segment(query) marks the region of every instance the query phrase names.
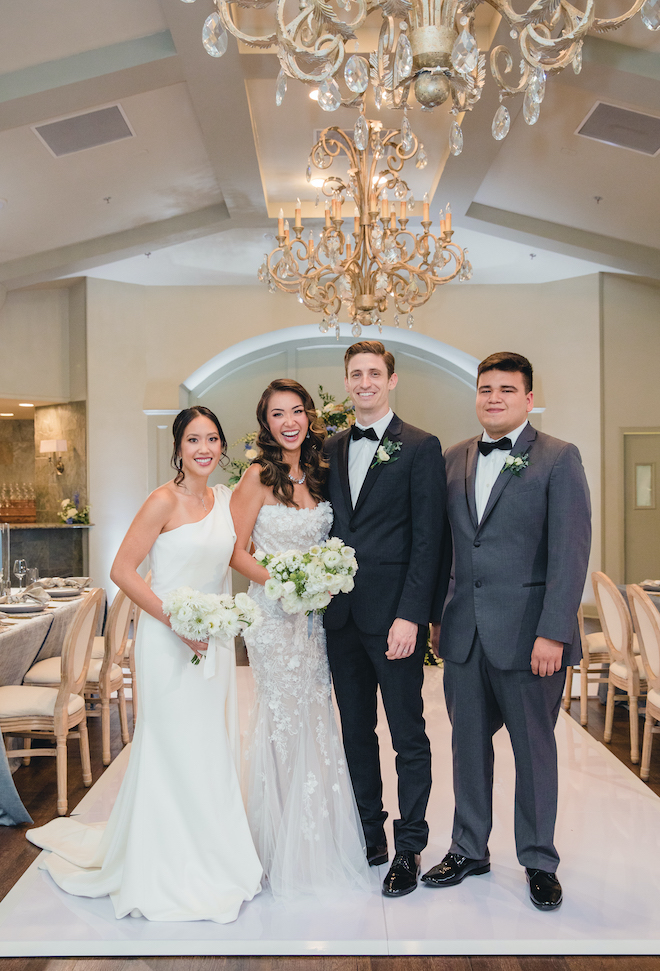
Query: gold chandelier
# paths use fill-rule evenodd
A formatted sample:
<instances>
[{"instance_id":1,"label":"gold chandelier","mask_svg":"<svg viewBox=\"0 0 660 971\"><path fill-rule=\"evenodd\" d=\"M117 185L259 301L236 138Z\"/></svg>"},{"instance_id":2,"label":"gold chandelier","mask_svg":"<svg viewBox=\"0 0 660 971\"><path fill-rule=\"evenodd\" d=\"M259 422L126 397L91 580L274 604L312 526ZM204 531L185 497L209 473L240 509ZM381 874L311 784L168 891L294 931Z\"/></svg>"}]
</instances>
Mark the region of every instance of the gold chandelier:
<instances>
[{"instance_id":1,"label":"gold chandelier","mask_svg":"<svg viewBox=\"0 0 660 971\"><path fill-rule=\"evenodd\" d=\"M276 248L265 258L258 277L271 288L295 294L306 307L324 315L320 328L322 334L333 328L339 337L338 316L342 307L352 321L352 336L359 337L363 326L382 325L382 316L391 297L396 308L395 327L400 325L399 314L406 314L409 329L414 325L413 309L427 303L436 287L457 278L468 280L473 272L463 250L453 242L450 207L441 215L438 234L431 233L428 196L424 198L421 234L415 236L408 228L408 205L414 205L407 183L399 176L405 163L417 155L417 165L424 168L426 157L406 118L402 129L384 129L380 121L368 121L361 112L352 136L335 127L325 128L312 150L306 178L311 182L312 166L325 171L342 154L349 164L346 180L335 174L326 176L320 189L325 197L325 220L319 244L315 246L312 230L304 241L299 199L292 228L280 210ZM344 208L349 198L353 201L352 232L344 230Z\"/></svg>"},{"instance_id":2,"label":"gold chandelier","mask_svg":"<svg viewBox=\"0 0 660 971\"><path fill-rule=\"evenodd\" d=\"M319 103L327 112L361 103L371 83L376 107L405 107L412 91L420 106L430 110L451 98L454 118L450 133L450 151L457 156L463 149L463 134L456 116L472 109L480 97L486 78L486 57L479 50L475 34L475 12L487 2L509 25L513 54L502 44L490 52L490 72L499 88L501 102L493 120L492 133L500 141L509 132L510 114L503 100L523 95L523 117L530 126L538 120L547 74L557 74L571 64L576 74L581 70L583 41L589 31L606 32L622 26L640 10L643 23L651 30L660 29L660 0L636 0L624 14L606 20L596 17L597 0L584 0L582 10L567 0L527 0L528 8L517 14L509 0L298 0L293 18L286 0L214 0L217 9L204 22L203 43L210 55L220 57L227 48L227 31L249 46L260 48L276 47L281 68L276 87L276 103L281 104L289 77L319 88ZM233 7L256 9L273 5L273 32L260 37L243 32L236 21ZM360 28L380 17L381 27L376 51L349 54L347 46ZM519 75L509 80L514 62L519 63ZM342 94L339 84L342 78L348 93Z\"/></svg>"}]
</instances>

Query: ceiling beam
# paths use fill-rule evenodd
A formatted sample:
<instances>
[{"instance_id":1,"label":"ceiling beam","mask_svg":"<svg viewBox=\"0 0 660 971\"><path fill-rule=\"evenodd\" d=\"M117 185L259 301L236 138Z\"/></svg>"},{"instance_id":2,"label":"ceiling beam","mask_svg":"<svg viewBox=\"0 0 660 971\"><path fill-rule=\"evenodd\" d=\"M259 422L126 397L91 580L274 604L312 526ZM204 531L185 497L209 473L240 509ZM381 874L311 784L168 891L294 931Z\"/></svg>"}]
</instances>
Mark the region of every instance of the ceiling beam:
<instances>
[{"instance_id":1,"label":"ceiling beam","mask_svg":"<svg viewBox=\"0 0 660 971\"><path fill-rule=\"evenodd\" d=\"M650 247L572 227L473 202L461 222L463 227L518 242L547 249L577 258L603 264L624 271L660 280L660 249Z\"/></svg>"},{"instance_id":2,"label":"ceiling beam","mask_svg":"<svg viewBox=\"0 0 660 971\"><path fill-rule=\"evenodd\" d=\"M34 254L0 264L0 283L7 289L17 289L61 277L83 272L89 269L209 235L238 228L267 227L267 223L250 216L235 219L231 219L224 203L220 203L202 209L93 239Z\"/></svg>"},{"instance_id":3,"label":"ceiling beam","mask_svg":"<svg viewBox=\"0 0 660 971\"><path fill-rule=\"evenodd\" d=\"M88 79L67 83L62 86L24 95L13 100L0 104L0 132L22 127L74 113L185 81L179 59L174 55Z\"/></svg>"},{"instance_id":4,"label":"ceiling beam","mask_svg":"<svg viewBox=\"0 0 660 971\"><path fill-rule=\"evenodd\" d=\"M201 36L203 24L198 7L175 0L159 0L162 12L182 63L190 95L214 171L231 216L246 215L267 220L267 214L241 57L235 39L230 36L227 52L220 58L209 57L202 45Z\"/></svg>"}]
</instances>

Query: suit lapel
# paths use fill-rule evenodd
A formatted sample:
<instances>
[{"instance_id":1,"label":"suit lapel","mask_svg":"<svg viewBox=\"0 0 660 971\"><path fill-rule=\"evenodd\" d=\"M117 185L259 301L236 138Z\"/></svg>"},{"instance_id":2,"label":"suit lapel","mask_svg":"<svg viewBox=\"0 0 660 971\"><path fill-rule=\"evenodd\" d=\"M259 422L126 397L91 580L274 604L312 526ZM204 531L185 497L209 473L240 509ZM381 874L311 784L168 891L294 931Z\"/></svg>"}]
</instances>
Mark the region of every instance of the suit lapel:
<instances>
[{"instance_id":1,"label":"suit lapel","mask_svg":"<svg viewBox=\"0 0 660 971\"><path fill-rule=\"evenodd\" d=\"M475 438L468 446L466 454L466 473L465 477L466 497L468 507L470 515L474 528L477 529L478 525L475 488L477 463L478 457L478 438Z\"/></svg>"},{"instance_id":2,"label":"suit lapel","mask_svg":"<svg viewBox=\"0 0 660 971\"><path fill-rule=\"evenodd\" d=\"M481 528L489 516L505 488L506 488L514 475L510 472L502 471L498 476L493 486L482 518L478 528ZM536 437L537 432L529 423L522 431L510 453L513 457L527 453L531 447Z\"/></svg>"},{"instance_id":3,"label":"suit lapel","mask_svg":"<svg viewBox=\"0 0 660 971\"><path fill-rule=\"evenodd\" d=\"M368 471L359 494L358 498L353 514L354 517L364 504L368 496L379 476L385 463L381 463L373 466L373 461ZM391 441L398 441L402 426L402 421L395 415L394 415L383 436L383 440L386 436Z\"/></svg>"},{"instance_id":4,"label":"suit lapel","mask_svg":"<svg viewBox=\"0 0 660 971\"><path fill-rule=\"evenodd\" d=\"M338 457L338 470L341 487L346 507L350 514L352 510L352 504L348 472L348 449L350 441L350 429L342 438L339 443L337 451Z\"/></svg>"}]
</instances>

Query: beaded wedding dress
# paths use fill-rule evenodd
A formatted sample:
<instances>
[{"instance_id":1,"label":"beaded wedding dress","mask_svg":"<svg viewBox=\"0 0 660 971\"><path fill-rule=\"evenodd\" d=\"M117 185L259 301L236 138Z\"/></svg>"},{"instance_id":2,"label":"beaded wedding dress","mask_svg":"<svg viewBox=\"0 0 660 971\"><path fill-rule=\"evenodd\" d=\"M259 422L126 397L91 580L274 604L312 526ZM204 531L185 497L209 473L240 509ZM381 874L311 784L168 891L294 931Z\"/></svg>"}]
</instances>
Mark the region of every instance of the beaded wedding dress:
<instances>
[{"instance_id":1,"label":"beaded wedding dress","mask_svg":"<svg viewBox=\"0 0 660 971\"><path fill-rule=\"evenodd\" d=\"M90 897L110 896L117 919L128 915L160 921L209 920L224 923L235 920L242 904L259 892L262 871L249 830L240 790L234 642L217 648L215 675L204 678L205 661L193 666L189 648L165 625L143 612L139 623L136 654L139 711L127 769L108 823L87 825L72 818L57 819L28 833L28 839L47 850L42 863L60 887L71 894ZM159 534L151 550L152 589L161 597L181 585L208 593L232 592L228 566L236 538L229 510L229 489L219 485L214 487L214 506L203 520Z\"/></svg>"},{"instance_id":2,"label":"beaded wedding dress","mask_svg":"<svg viewBox=\"0 0 660 971\"><path fill-rule=\"evenodd\" d=\"M248 818L255 843L273 894L278 898L371 889L365 854L363 834L333 708L324 633L320 616L286 615L278 602L267 599L262 584L250 583L249 593L263 611L263 624L244 633L256 689L256 703L252 716L248 749ZM254 545L265 552L276 553L292 549L305 550L327 538L333 519L331 505L324 501L311 510L280 505L263 505L258 515L253 532Z\"/></svg>"}]
</instances>

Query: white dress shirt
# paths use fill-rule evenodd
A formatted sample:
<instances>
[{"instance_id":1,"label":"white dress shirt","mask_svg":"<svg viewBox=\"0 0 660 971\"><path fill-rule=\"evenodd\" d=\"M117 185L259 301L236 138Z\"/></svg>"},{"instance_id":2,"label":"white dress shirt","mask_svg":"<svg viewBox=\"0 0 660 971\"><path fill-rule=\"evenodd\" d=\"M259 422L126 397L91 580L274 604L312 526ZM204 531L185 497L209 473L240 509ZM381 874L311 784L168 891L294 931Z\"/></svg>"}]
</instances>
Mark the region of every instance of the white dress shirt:
<instances>
[{"instance_id":1,"label":"white dress shirt","mask_svg":"<svg viewBox=\"0 0 660 971\"><path fill-rule=\"evenodd\" d=\"M498 476L502 471L506 457L510 454L519 436L529 421L525 420L523 424L505 436L500 436L509 438L511 442L511 449L507 450L494 449L487 457L479 452L477 464L475 483L475 499L478 523L482 519L493 486ZM487 442L495 441L484 431L482 435L482 441Z\"/></svg>"},{"instance_id":2,"label":"white dress shirt","mask_svg":"<svg viewBox=\"0 0 660 971\"><path fill-rule=\"evenodd\" d=\"M388 413L370 426L365 426L356 422L357 427L363 430L371 426L378 437L378 441L363 438L358 441L351 439L348 451L348 472L352 505L356 506L360 491L381 440L393 417L393 411L389 408Z\"/></svg>"}]
</instances>

